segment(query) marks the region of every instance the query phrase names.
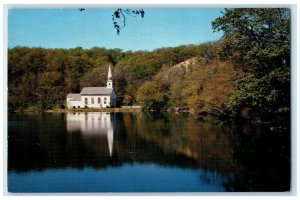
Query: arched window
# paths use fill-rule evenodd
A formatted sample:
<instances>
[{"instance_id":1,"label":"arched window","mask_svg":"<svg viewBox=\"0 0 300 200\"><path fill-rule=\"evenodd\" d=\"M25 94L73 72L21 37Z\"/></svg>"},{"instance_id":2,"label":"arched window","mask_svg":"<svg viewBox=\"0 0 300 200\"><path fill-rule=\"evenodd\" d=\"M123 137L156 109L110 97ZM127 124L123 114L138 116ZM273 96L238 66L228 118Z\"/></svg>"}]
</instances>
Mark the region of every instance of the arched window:
<instances>
[{"instance_id":1,"label":"arched window","mask_svg":"<svg viewBox=\"0 0 300 200\"><path fill-rule=\"evenodd\" d=\"M91 104L94 104L94 98L92 96L91 100Z\"/></svg>"},{"instance_id":2,"label":"arched window","mask_svg":"<svg viewBox=\"0 0 300 200\"><path fill-rule=\"evenodd\" d=\"M105 98L104 96L104 100L107 100L106 96Z\"/></svg>"},{"instance_id":3,"label":"arched window","mask_svg":"<svg viewBox=\"0 0 300 200\"><path fill-rule=\"evenodd\" d=\"M88 104L88 98L85 98L85 104Z\"/></svg>"},{"instance_id":4,"label":"arched window","mask_svg":"<svg viewBox=\"0 0 300 200\"><path fill-rule=\"evenodd\" d=\"M98 104L102 103L101 102L101 100L99 96L98 98Z\"/></svg>"}]
</instances>

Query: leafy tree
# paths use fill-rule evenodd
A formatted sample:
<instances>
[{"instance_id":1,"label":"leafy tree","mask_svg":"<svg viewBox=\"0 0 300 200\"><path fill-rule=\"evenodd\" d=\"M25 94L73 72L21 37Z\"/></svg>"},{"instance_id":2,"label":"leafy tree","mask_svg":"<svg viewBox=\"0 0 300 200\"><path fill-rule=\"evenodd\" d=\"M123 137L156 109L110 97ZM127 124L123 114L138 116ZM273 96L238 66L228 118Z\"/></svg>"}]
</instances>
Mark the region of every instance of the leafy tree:
<instances>
[{"instance_id":1,"label":"leafy tree","mask_svg":"<svg viewBox=\"0 0 300 200\"><path fill-rule=\"evenodd\" d=\"M106 85L107 75L107 67L96 67L98 68L93 68L86 72L80 80L80 88L86 87L90 87L92 86L94 87L102 85Z\"/></svg>"},{"instance_id":2,"label":"leafy tree","mask_svg":"<svg viewBox=\"0 0 300 200\"><path fill-rule=\"evenodd\" d=\"M186 84L185 84L182 82L175 82L175 83L171 85L170 90L170 101L171 107L178 108L179 110L187 108L186 97L184 90L185 90Z\"/></svg>"},{"instance_id":3,"label":"leafy tree","mask_svg":"<svg viewBox=\"0 0 300 200\"><path fill-rule=\"evenodd\" d=\"M279 116L289 117L290 105L290 70L287 68L277 68L266 75L262 77L258 77L254 74L248 75L241 79L237 81L238 88L229 99L227 105L230 109L238 111L246 108L250 112L246 114L249 115L253 118L264 118L268 119L272 118L275 119L276 115ZM283 122L281 118L281 122Z\"/></svg>"},{"instance_id":4,"label":"leafy tree","mask_svg":"<svg viewBox=\"0 0 300 200\"><path fill-rule=\"evenodd\" d=\"M243 9L225 9L224 16L217 18L212 24L215 31L223 31L224 35L220 42L220 58L228 60L232 60L236 67L242 69L249 74L237 82L237 87L234 93L231 97L227 105L230 110L239 111L248 108L253 117L262 118L272 118L274 113L288 115L290 106L290 13L289 9L281 8L257 8L255 9L249 8Z\"/></svg>"},{"instance_id":5,"label":"leafy tree","mask_svg":"<svg viewBox=\"0 0 300 200\"><path fill-rule=\"evenodd\" d=\"M90 65L89 64L86 59L81 58L81 56L73 56L69 58L69 73L68 73L70 80L71 91L74 92L79 92L80 90L80 79L84 74L85 71L84 70L86 67L86 65Z\"/></svg>"},{"instance_id":6,"label":"leafy tree","mask_svg":"<svg viewBox=\"0 0 300 200\"><path fill-rule=\"evenodd\" d=\"M159 88L159 84L153 81L147 81L137 90L136 97L138 103L142 103L144 107L142 107L146 110L161 110L164 105L165 105L167 100L167 96L162 92L160 86Z\"/></svg>"},{"instance_id":7,"label":"leafy tree","mask_svg":"<svg viewBox=\"0 0 300 200\"><path fill-rule=\"evenodd\" d=\"M220 54L222 59L234 61L236 65L246 70L260 70L260 72L265 72L269 69L284 65L289 67L290 59L290 14L289 9L281 8L239 8L237 9L225 9L224 16L218 18L212 22L213 29L216 31L223 31L224 35L220 42Z\"/></svg>"},{"instance_id":8,"label":"leafy tree","mask_svg":"<svg viewBox=\"0 0 300 200\"><path fill-rule=\"evenodd\" d=\"M129 95L125 94L124 97L123 101L123 105L128 106L133 104L133 97Z\"/></svg>"},{"instance_id":9,"label":"leafy tree","mask_svg":"<svg viewBox=\"0 0 300 200\"><path fill-rule=\"evenodd\" d=\"M45 72L40 75L37 92L37 103L40 107L42 109L50 109L58 103L63 104L64 99L61 99L61 96L65 93L64 91L64 87L60 85L63 79L63 78L60 73L56 72Z\"/></svg>"}]
</instances>

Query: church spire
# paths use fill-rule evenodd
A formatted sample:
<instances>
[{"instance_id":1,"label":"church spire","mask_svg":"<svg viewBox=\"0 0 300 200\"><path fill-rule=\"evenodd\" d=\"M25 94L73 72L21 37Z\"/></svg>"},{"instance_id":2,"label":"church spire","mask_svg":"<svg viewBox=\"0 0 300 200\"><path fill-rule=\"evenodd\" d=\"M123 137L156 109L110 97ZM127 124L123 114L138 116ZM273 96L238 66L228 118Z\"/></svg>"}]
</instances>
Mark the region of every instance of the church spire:
<instances>
[{"instance_id":1,"label":"church spire","mask_svg":"<svg viewBox=\"0 0 300 200\"><path fill-rule=\"evenodd\" d=\"M113 83L111 69L110 64L109 66L108 73L107 88L113 88Z\"/></svg>"},{"instance_id":2,"label":"church spire","mask_svg":"<svg viewBox=\"0 0 300 200\"><path fill-rule=\"evenodd\" d=\"M108 76L108 80L110 80L110 77L112 80L112 75L110 66L109 64Z\"/></svg>"}]
</instances>

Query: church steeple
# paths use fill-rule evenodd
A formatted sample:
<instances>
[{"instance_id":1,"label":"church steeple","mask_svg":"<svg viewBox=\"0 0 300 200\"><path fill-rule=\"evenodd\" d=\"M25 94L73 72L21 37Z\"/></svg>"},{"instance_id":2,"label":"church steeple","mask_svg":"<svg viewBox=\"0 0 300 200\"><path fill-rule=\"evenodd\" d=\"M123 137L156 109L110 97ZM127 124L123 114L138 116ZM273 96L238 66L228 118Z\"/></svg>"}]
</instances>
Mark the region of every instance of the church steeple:
<instances>
[{"instance_id":1,"label":"church steeple","mask_svg":"<svg viewBox=\"0 0 300 200\"><path fill-rule=\"evenodd\" d=\"M113 88L113 83L111 69L109 64L108 74L107 87L108 88Z\"/></svg>"}]
</instances>

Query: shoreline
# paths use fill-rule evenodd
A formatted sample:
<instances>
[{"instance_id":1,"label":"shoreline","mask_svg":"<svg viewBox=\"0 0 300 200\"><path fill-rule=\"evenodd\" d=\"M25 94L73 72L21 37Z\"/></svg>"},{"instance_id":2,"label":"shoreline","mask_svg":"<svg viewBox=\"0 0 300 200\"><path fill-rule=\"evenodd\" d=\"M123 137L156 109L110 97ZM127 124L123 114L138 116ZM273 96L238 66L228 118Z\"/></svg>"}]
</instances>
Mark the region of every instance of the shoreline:
<instances>
[{"instance_id":1,"label":"shoreline","mask_svg":"<svg viewBox=\"0 0 300 200\"><path fill-rule=\"evenodd\" d=\"M141 108L134 107L128 108L129 107L124 108L120 107L122 108L111 108L91 109L56 109L46 110L42 111L42 110L29 111L23 110L24 111L16 110L8 112L9 115L9 113L35 114L41 113L39 114L46 113L67 113L84 112L82 113L91 112L99 112L116 113L143 112ZM221 119L217 121L221 122L221 124L234 120L231 116L226 119L222 119L219 117L222 117L214 112L202 112L202 113L197 116L199 116L212 115L220 118ZM246 121L251 124L258 124L256 125L263 124L272 124L272 122L270 121L264 121L247 119L242 117L241 120ZM180 112L172 110L173 111L167 110L163 111L169 113L169 112L176 113L182 113L195 114L192 112L186 111ZM150 111L145 111L148 112L152 112Z\"/></svg>"},{"instance_id":2,"label":"shoreline","mask_svg":"<svg viewBox=\"0 0 300 200\"><path fill-rule=\"evenodd\" d=\"M85 112L112 112L110 113L119 112L141 112L141 109L139 108L103 108L99 109L60 109L50 110L46 110L43 112L50 113L62 113Z\"/></svg>"},{"instance_id":3,"label":"shoreline","mask_svg":"<svg viewBox=\"0 0 300 200\"><path fill-rule=\"evenodd\" d=\"M99 109L58 109L39 111L23 111L17 110L9 112L7 113L26 114L31 114L35 115L36 114L49 113L53 113L57 114L62 113L71 113L80 112L84 113L91 112L96 112L117 113L136 113L143 112L141 108L103 108ZM255 125L269 125L269 126L273 124L272 128L271 126L272 131L277 130L282 130L287 128L281 125L283 124L274 124L270 121L264 121L247 119L243 118L242 121L244 121L244 123ZM234 118L229 118L227 119L222 119L216 120L216 124L217 123L221 125L225 123L225 124L233 120L234 122ZM199 115L201 116L210 115L218 117L221 117L212 112L204 112ZM166 111L164 112L170 113L170 112L178 114L179 112L170 111ZM192 112L181 112L184 113L193 114ZM150 111L145 111L148 112L152 112Z\"/></svg>"}]
</instances>

